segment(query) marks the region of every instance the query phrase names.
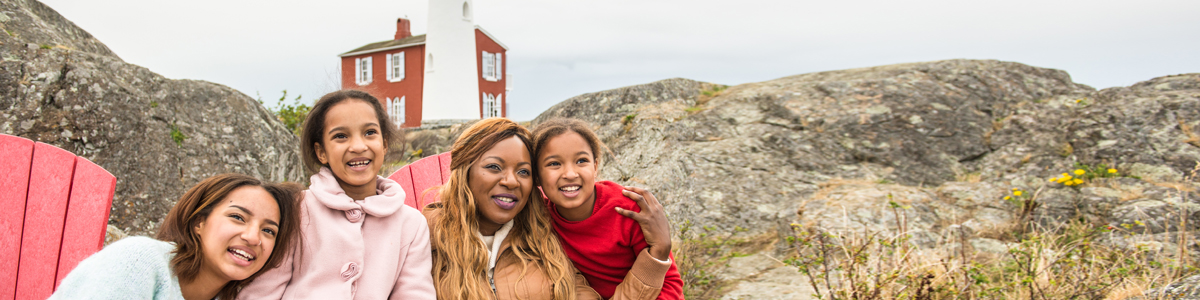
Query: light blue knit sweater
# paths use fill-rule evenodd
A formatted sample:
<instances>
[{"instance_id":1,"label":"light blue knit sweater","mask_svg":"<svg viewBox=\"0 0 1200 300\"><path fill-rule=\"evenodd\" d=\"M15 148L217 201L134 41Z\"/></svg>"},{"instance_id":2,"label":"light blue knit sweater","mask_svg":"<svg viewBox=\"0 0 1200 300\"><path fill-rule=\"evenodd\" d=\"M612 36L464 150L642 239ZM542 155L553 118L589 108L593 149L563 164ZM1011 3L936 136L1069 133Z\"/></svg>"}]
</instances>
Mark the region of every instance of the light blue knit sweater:
<instances>
[{"instance_id":1,"label":"light blue knit sweater","mask_svg":"<svg viewBox=\"0 0 1200 300\"><path fill-rule=\"evenodd\" d=\"M173 244L145 237L129 237L111 244L84 260L64 278L61 284L50 299L183 299L178 281L173 275L169 261L175 256L171 252L176 248Z\"/></svg>"}]
</instances>

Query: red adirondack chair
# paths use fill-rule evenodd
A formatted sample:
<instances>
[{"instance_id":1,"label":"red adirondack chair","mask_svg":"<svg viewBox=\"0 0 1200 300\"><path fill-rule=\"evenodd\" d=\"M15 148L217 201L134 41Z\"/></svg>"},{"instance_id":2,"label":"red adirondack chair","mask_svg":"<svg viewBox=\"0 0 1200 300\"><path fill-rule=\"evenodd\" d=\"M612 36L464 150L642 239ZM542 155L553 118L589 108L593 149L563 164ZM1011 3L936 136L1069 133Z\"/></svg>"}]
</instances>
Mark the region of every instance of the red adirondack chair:
<instances>
[{"instance_id":1,"label":"red adirondack chair","mask_svg":"<svg viewBox=\"0 0 1200 300\"><path fill-rule=\"evenodd\" d=\"M116 182L116 178L104 169L86 159L54 146L11 135L0 134L0 168L5 174L0 177L0 300L13 299L44 299L49 297L64 277L82 260L102 248Z\"/></svg>"},{"instance_id":2,"label":"red adirondack chair","mask_svg":"<svg viewBox=\"0 0 1200 300\"><path fill-rule=\"evenodd\" d=\"M403 167L391 174L388 178L398 182L404 188L406 195L405 204L419 210L429 203L438 201L436 191L426 191L431 187L441 185L449 180L450 172L450 151L440 154L426 157Z\"/></svg>"}]
</instances>

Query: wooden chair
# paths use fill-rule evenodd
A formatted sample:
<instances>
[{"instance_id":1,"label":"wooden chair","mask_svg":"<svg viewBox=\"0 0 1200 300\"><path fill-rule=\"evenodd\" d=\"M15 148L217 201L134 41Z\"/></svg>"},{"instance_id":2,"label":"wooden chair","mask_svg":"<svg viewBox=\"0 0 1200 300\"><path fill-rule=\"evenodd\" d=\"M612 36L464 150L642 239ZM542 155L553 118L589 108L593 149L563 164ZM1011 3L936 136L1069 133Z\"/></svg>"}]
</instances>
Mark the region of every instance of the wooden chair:
<instances>
[{"instance_id":1,"label":"wooden chair","mask_svg":"<svg viewBox=\"0 0 1200 300\"><path fill-rule=\"evenodd\" d=\"M104 169L86 159L54 146L11 135L0 134L0 169L7 173L0 177L0 300L15 299L47 299L64 277L82 260L102 248L116 183L116 178Z\"/></svg>"},{"instance_id":2,"label":"wooden chair","mask_svg":"<svg viewBox=\"0 0 1200 300\"><path fill-rule=\"evenodd\" d=\"M401 168L388 177L402 185L406 194L405 204L420 210L427 204L438 201L438 196L436 192L427 190L431 187L441 185L449 180L450 172L450 151L423 158Z\"/></svg>"}]
</instances>

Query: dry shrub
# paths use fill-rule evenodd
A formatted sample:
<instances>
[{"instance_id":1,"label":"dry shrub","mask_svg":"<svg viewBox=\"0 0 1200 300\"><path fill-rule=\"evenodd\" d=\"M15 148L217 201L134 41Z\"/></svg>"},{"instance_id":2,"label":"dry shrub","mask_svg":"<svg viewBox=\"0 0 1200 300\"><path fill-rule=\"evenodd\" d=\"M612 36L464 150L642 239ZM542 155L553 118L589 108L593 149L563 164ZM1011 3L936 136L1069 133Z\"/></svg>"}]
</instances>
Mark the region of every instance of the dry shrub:
<instances>
[{"instance_id":1,"label":"dry shrub","mask_svg":"<svg viewBox=\"0 0 1200 300\"><path fill-rule=\"evenodd\" d=\"M969 235L965 230L952 231L943 242L952 246L935 249L922 249L912 243L905 224L899 223L894 233L874 232L832 232L817 226L793 224L794 235L786 240L795 252L785 262L807 276L818 299L1122 299L1143 294L1144 290L1161 286L1200 272L1189 260L1187 252L1168 253L1159 248L1122 248L1099 242L1114 235L1134 235L1108 226L1076 221L1059 228L1039 228L1027 216L1038 208L1034 195L1016 203L1021 211L1011 224ZM970 248L969 239L980 235L1009 242L1009 249L1004 254L977 253ZM905 206L893 205L892 209L901 221ZM1181 232L1185 241L1190 233Z\"/></svg>"},{"instance_id":2,"label":"dry shrub","mask_svg":"<svg viewBox=\"0 0 1200 300\"><path fill-rule=\"evenodd\" d=\"M686 299L714 299L725 293L734 282L723 280L717 275L724 271L730 258L756 253L771 247L777 240L777 233L770 232L752 236L741 236L748 230L737 226L731 231L723 231L711 226L704 226L697 229L693 227L689 220L680 225L680 236L682 240L672 250L677 267L684 282L683 291Z\"/></svg>"}]
</instances>

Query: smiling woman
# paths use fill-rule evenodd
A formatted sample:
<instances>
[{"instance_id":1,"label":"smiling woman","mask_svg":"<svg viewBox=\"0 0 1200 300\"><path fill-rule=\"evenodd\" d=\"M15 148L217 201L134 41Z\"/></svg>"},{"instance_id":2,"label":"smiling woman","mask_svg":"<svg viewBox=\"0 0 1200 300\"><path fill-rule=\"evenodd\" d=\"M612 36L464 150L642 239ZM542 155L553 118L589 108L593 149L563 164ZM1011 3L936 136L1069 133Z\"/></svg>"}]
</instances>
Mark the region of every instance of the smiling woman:
<instances>
[{"instance_id":1,"label":"smiling woman","mask_svg":"<svg viewBox=\"0 0 1200 300\"><path fill-rule=\"evenodd\" d=\"M267 269L277 266L283 259L275 249L286 249L298 242L297 235L299 214L296 201L300 186L293 184L265 184L253 177L237 174L224 174L207 178L192 188L176 203L163 222L156 240L145 237L131 237L112 244L85 260L65 278L51 299L194 299L234 299L240 290Z\"/></svg>"},{"instance_id":2,"label":"smiling woman","mask_svg":"<svg viewBox=\"0 0 1200 300\"><path fill-rule=\"evenodd\" d=\"M543 205L531 202L535 173L531 158L531 132L510 120L502 118L489 118L472 125L455 141L451 151L451 176L440 192L440 201L426 206L423 212L429 222L433 252L433 273L439 299L600 299L571 265L553 233L549 217Z\"/></svg>"}]
</instances>

